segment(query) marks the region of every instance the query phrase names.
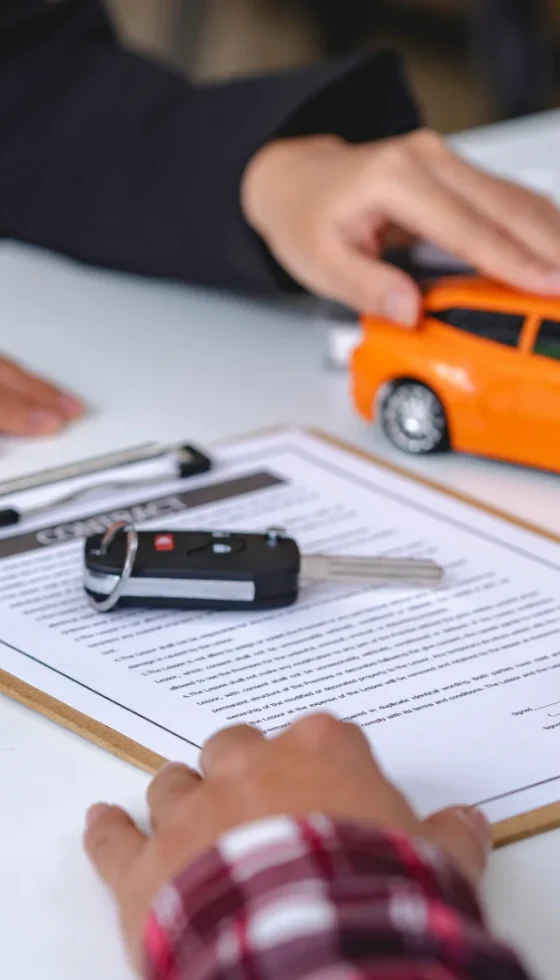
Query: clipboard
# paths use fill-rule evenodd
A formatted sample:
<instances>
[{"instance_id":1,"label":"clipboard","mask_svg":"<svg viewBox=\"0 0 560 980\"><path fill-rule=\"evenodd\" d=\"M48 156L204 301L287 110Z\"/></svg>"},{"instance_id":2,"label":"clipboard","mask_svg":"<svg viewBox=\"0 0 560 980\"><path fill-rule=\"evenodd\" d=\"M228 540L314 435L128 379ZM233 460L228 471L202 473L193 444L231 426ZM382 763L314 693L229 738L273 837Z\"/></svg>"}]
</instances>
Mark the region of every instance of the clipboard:
<instances>
[{"instance_id":1,"label":"clipboard","mask_svg":"<svg viewBox=\"0 0 560 980\"><path fill-rule=\"evenodd\" d=\"M0 669L0 695L4 695L78 735L126 762L153 776L167 760L149 749ZM317 439L373 464L406 480L435 491L560 545L560 536L494 507L480 502L468 495L447 488L435 481L410 473L406 469L349 444L315 428L303 426L301 430ZM560 828L560 801L538 808L494 824L494 847L500 848L549 831ZM284 431L280 426L273 429L249 433L229 441L230 446L246 438L278 434ZM147 447L141 447L142 459L146 459ZM128 456L126 462L135 462Z\"/></svg>"}]
</instances>

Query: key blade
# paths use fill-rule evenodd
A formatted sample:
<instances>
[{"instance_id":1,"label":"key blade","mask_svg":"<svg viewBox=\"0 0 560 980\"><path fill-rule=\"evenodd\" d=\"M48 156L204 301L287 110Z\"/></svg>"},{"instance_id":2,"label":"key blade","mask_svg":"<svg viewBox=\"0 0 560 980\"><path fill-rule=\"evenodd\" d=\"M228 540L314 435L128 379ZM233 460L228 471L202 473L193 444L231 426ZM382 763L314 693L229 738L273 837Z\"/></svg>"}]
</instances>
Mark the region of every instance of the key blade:
<instances>
[{"instance_id":1,"label":"key blade","mask_svg":"<svg viewBox=\"0 0 560 980\"><path fill-rule=\"evenodd\" d=\"M314 581L371 586L408 586L427 587L440 584L444 576L444 569L433 561L425 559L377 558L352 557L321 555L301 556L300 578Z\"/></svg>"}]
</instances>

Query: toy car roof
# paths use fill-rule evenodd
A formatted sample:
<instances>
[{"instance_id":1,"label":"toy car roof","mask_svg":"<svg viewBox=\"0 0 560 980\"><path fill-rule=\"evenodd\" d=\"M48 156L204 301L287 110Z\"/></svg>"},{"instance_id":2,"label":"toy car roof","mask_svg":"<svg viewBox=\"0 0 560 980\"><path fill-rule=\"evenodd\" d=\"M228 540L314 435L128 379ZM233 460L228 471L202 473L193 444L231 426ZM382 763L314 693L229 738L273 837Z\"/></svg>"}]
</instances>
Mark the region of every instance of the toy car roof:
<instances>
[{"instance_id":1,"label":"toy car roof","mask_svg":"<svg viewBox=\"0 0 560 980\"><path fill-rule=\"evenodd\" d=\"M539 313L560 319L560 297L538 296L520 292L512 288L484 278L469 276L445 277L427 289L424 298L424 305L427 310L440 310L459 307L501 310L505 312L516 312Z\"/></svg>"}]
</instances>

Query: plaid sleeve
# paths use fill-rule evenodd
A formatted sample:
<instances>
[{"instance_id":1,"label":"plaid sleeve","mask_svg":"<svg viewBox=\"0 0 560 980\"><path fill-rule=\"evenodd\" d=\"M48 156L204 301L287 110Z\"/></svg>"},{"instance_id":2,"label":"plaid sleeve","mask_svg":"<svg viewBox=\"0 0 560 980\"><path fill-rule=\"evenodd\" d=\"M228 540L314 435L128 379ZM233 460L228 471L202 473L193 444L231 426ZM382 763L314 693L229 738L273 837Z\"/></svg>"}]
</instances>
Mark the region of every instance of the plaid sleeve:
<instances>
[{"instance_id":1,"label":"plaid sleeve","mask_svg":"<svg viewBox=\"0 0 560 980\"><path fill-rule=\"evenodd\" d=\"M151 980L423 980L529 980L526 973L512 952L495 941L487 932L476 899L469 885L440 851L423 841L379 833L367 825L338 823L318 814L302 820L280 817L245 826L227 834L159 894L145 930L146 976Z\"/></svg>"}]
</instances>

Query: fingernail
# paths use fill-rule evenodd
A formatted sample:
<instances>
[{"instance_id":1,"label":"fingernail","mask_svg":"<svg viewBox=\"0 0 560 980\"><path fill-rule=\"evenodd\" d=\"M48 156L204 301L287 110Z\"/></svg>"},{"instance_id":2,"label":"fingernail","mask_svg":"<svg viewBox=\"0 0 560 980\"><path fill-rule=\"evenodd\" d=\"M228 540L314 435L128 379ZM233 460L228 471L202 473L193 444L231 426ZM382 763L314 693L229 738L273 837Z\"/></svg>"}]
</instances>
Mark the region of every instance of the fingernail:
<instances>
[{"instance_id":1,"label":"fingernail","mask_svg":"<svg viewBox=\"0 0 560 980\"><path fill-rule=\"evenodd\" d=\"M417 324L419 312L419 306L417 298L406 291L396 292L388 294L385 305L385 313L388 319L407 327L413 327Z\"/></svg>"},{"instance_id":2,"label":"fingernail","mask_svg":"<svg viewBox=\"0 0 560 980\"><path fill-rule=\"evenodd\" d=\"M493 830L489 821L485 815L480 809L473 807L457 808L457 816L469 825L482 845L486 854L491 852L493 845Z\"/></svg>"},{"instance_id":3,"label":"fingernail","mask_svg":"<svg viewBox=\"0 0 560 980\"><path fill-rule=\"evenodd\" d=\"M104 803L97 803L89 808L86 814L86 825L89 829L97 819L110 808L108 804Z\"/></svg>"},{"instance_id":4,"label":"fingernail","mask_svg":"<svg viewBox=\"0 0 560 980\"><path fill-rule=\"evenodd\" d=\"M75 418L81 414L83 410L82 403L75 397L64 393L60 398L58 403L60 411L64 418L69 419Z\"/></svg>"},{"instance_id":5,"label":"fingernail","mask_svg":"<svg viewBox=\"0 0 560 980\"><path fill-rule=\"evenodd\" d=\"M30 413L28 420L28 424L33 432L42 433L49 433L57 431L62 426L62 421L60 417L51 412L37 410Z\"/></svg>"}]
</instances>

